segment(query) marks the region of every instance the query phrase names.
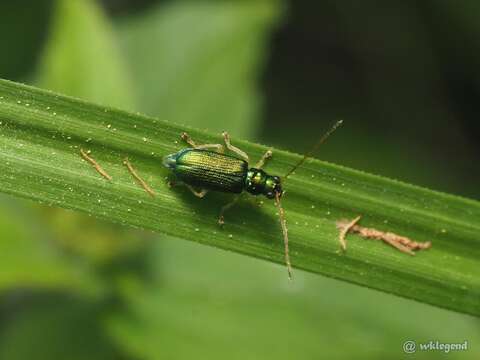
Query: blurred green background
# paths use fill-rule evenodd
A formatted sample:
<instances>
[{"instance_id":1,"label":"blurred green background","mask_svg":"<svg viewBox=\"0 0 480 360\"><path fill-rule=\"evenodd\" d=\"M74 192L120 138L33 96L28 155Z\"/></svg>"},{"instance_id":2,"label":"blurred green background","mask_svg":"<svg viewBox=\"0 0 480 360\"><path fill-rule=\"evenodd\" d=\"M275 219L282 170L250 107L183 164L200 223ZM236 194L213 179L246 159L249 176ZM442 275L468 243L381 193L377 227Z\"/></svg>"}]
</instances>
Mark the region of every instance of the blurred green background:
<instances>
[{"instance_id":1,"label":"blurred green background","mask_svg":"<svg viewBox=\"0 0 480 360\"><path fill-rule=\"evenodd\" d=\"M459 3L448 1L272 1L26 0L0 4L0 77L32 84L85 99L213 131L229 130L232 135L303 153L335 119L345 119L345 125L318 153L319 158L443 191L480 199L479 138L480 56L480 2L469 0ZM0 359L315 359L322 357L340 359L399 359L405 356L401 347L405 340L453 342L469 341L469 351L444 354L455 359L480 359L480 320L297 270L294 284L288 283L283 267L216 249L106 223L72 212L51 208L3 196L0 200ZM421 351L413 357L437 359L442 353Z\"/></svg>"}]
</instances>

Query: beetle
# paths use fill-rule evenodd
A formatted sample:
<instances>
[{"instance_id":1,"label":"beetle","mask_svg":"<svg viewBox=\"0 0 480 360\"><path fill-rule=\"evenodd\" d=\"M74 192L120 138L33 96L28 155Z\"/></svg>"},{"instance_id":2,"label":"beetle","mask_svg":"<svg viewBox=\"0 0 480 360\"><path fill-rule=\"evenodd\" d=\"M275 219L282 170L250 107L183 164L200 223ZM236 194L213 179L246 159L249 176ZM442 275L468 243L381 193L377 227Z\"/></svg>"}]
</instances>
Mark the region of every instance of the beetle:
<instances>
[{"instance_id":1,"label":"beetle","mask_svg":"<svg viewBox=\"0 0 480 360\"><path fill-rule=\"evenodd\" d=\"M272 156L272 151L268 150L253 167L249 167L249 157L245 152L231 144L230 135L226 132L222 133L225 145L219 144L196 144L188 134L184 132L181 137L190 147L168 155L163 158L163 165L172 171L178 181L186 186L196 197L203 198L210 191L217 191L237 194L234 200L221 208L218 223L223 226L225 212L237 202L240 194L245 191L253 195L263 195L269 199L274 199L279 211L279 215L283 233L285 252L285 260L289 278L292 279L292 273L288 243L288 230L283 209L280 200L284 193L280 176L267 174L262 168ZM311 156L314 152L343 121L339 120L327 133L322 136L309 153L304 156L283 178L285 179L307 159ZM225 154L225 147L236 155Z\"/></svg>"}]
</instances>

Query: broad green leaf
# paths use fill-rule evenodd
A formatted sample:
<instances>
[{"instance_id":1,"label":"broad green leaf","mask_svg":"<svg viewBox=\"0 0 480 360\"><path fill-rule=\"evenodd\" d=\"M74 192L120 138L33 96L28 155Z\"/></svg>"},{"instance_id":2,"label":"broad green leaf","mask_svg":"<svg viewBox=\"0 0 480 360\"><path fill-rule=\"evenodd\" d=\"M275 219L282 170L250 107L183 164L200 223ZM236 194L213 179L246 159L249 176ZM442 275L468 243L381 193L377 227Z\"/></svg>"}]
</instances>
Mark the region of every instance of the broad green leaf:
<instances>
[{"instance_id":1,"label":"broad green leaf","mask_svg":"<svg viewBox=\"0 0 480 360\"><path fill-rule=\"evenodd\" d=\"M161 166L161 157L185 147L177 141L179 134L186 129L200 143L220 142L218 135L183 127L159 120L96 105L7 81L0 81L0 187L3 192L41 201L48 204L79 210L112 221L152 230L276 262L283 263L283 246L275 206L266 200L261 207L245 201L228 214L225 230L219 229L216 222L219 208L231 198L227 195L211 194L202 200L195 198L184 188L168 188L165 179L169 172ZM289 225L292 261L295 267L462 312L480 316L480 275L479 258L480 202L433 191L311 159L284 184L287 194L283 201ZM432 249L410 257L376 241L368 241L350 235L350 247L346 254L338 254L338 232L334 223L340 218L352 218L358 214L364 215L363 225L398 233L419 241L433 241ZM265 169L274 174L285 174L302 156L274 149L274 158ZM155 198L150 197L135 181L122 163L125 157L129 158L141 175L157 193ZM112 181L104 180L80 155L80 148L87 150L112 177ZM249 153L252 159L258 159L267 147L234 138L234 143Z\"/></svg>"},{"instance_id":2,"label":"broad green leaf","mask_svg":"<svg viewBox=\"0 0 480 360\"><path fill-rule=\"evenodd\" d=\"M176 358L245 359L255 358L296 359L396 359L401 357L403 343L407 340L427 342L433 339L444 343L463 342L468 339L469 351L452 351L447 357L457 359L478 358L480 351L475 345L480 341L477 319L339 282L305 273L298 273L294 283L288 284L278 276L280 268L273 269L267 263L226 252L221 252L199 245L184 244L171 240L156 243L148 257L149 271L153 280L145 285L130 281L123 282L122 291L129 305L127 309L109 317L108 330L116 340L117 346L135 358L154 359ZM436 359L442 351L418 352L421 359Z\"/></svg>"},{"instance_id":3,"label":"broad green leaf","mask_svg":"<svg viewBox=\"0 0 480 360\"><path fill-rule=\"evenodd\" d=\"M150 10L148 14L141 14L136 18L126 20L119 24L119 31L135 82L135 88L142 112L175 122L193 125L218 131L227 129L235 136L251 137L256 133L261 102L261 95L258 90L257 80L265 58L266 44L272 29L280 15L281 3L277 1L243 1L229 2L207 1L188 1L163 4Z\"/></svg>"},{"instance_id":4,"label":"broad green leaf","mask_svg":"<svg viewBox=\"0 0 480 360\"><path fill-rule=\"evenodd\" d=\"M58 91L81 98L130 110L135 109L135 100L133 96L127 70L117 45L111 26L94 0L56 0L56 6L51 27L50 34L38 72L38 82L42 87Z\"/></svg>"},{"instance_id":5,"label":"broad green leaf","mask_svg":"<svg viewBox=\"0 0 480 360\"><path fill-rule=\"evenodd\" d=\"M68 260L50 240L50 233L40 226L35 218L35 213L25 207L11 204L2 196L0 203L0 293L8 289L23 288L39 288L55 290L68 290L74 292L80 291L85 294L94 294L100 292L100 285L90 269L85 268ZM32 226L25 226L28 222Z\"/></svg>"},{"instance_id":6,"label":"broad green leaf","mask_svg":"<svg viewBox=\"0 0 480 360\"><path fill-rule=\"evenodd\" d=\"M61 208L55 208L43 206L36 208L37 221L41 222L46 231L50 234L52 240L60 250L79 257L84 261L88 263L92 270L100 270L94 267L99 266L106 265L128 256L139 252L148 245L147 240L152 237L145 232L128 229L113 223L98 220L81 213L69 211ZM71 264L75 266L75 261Z\"/></svg>"},{"instance_id":7,"label":"broad green leaf","mask_svg":"<svg viewBox=\"0 0 480 360\"><path fill-rule=\"evenodd\" d=\"M45 37L46 29L45 25L49 17L52 0L24 0L20 2L10 1L2 2L0 17L0 43L4 47L4 51L0 57L0 77L15 80L23 79L27 76L31 75L32 68L38 59L37 58Z\"/></svg>"},{"instance_id":8,"label":"broad green leaf","mask_svg":"<svg viewBox=\"0 0 480 360\"><path fill-rule=\"evenodd\" d=\"M106 309L104 305L80 300L76 298L58 295L49 297L30 295L30 300L36 300L32 303L27 302L22 306L21 302L14 308L15 312L14 322L7 318L2 321L2 332L0 338L0 359L17 360L33 359L40 360L65 359L74 360L89 359L94 360L121 359L120 354L104 335L102 327L98 319Z\"/></svg>"}]
</instances>

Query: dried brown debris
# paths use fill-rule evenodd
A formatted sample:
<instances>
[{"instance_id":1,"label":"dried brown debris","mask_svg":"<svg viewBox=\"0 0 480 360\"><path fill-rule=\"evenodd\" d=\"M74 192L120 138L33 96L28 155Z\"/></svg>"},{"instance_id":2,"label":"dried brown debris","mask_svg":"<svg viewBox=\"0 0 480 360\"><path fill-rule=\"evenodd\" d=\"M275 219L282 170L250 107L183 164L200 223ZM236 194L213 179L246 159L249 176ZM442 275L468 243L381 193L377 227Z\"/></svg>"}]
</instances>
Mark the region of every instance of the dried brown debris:
<instances>
[{"instance_id":1,"label":"dried brown debris","mask_svg":"<svg viewBox=\"0 0 480 360\"><path fill-rule=\"evenodd\" d=\"M337 221L337 227L340 231L339 238L340 245L343 251L346 251L347 246L346 241L346 236L349 232L357 234L362 237L368 239L381 240L401 251L410 255L415 255L414 250L421 250L431 248L431 242L417 242L407 237L398 235L391 232L386 232L371 228L363 227L358 224L362 216L359 216L352 220L341 219Z\"/></svg>"}]
</instances>

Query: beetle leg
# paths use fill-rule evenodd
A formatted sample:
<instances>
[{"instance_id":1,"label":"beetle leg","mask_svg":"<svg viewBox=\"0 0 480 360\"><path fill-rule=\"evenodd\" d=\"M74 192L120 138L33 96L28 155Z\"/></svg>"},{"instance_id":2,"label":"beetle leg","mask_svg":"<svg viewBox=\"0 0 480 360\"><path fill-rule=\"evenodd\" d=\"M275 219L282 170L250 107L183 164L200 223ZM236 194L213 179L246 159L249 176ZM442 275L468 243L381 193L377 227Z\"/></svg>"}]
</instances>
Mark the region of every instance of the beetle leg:
<instances>
[{"instance_id":1,"label":"beetle leg","mask_svg":"<svg viewBox=\"0 0 480 360\"><path fill-rule=\"evenodd\" d=\"M237 203L241 196L241 194L236 196L235 197L233 200L222 207L220 213L218 221L219 226L223 226L225 222L224 220L224 216L225 212L235 205Z\"/></svg>"},{"instance_id":2,"label":"beetle leg","mask_svg":"<svg viewBox=\"0 0 480 360\"><path fill-rule=\"evenodd\" d=\"M223 154L225 151L225 149L223 145L221 144L204 144L202 145L198 145L194 148L199 149L206 149L213 148L217 150L217 152Z\"/></svg>"},{"instance_id":3,"label":"beetle leg","mask_svg":"<svg viewBox=\"0 0 480 360\"><path fill-rule=\"evenodd\" d=\"M257 163L255 166L255 168L261 169L265 164L267 160L269 160L272 156L272 151L270 150L268 150Z\"/></svg>"},{"instance_id":4,"label":"beetle leg","mask_svg":"<svg viewBox=\"0 0 480 360\"><path fill-rule=\"evenodd\" d=\"M182 140L184 141L193 148L196 148L197 146L196 144L186 132L183 132L181 135Z\"/></svg>"},{"instance_id":5,"label":"beetle leg","mask_svg":"<svg viewBox=\"0 0 480 360\"><path fill-rule=\"evenodd\" d=\"M195 196L199 198L203 198L208 192L208 190L204 189L203 189L199 191L196 190L191 186L182 182L179 182L174 180L170 180L166 182L169 188L171 188L177 186L182 185L188 188Z\"/></svg>"},{"instance_id":6,"label":"beetle leg","mask_svg":"<svg viewBox=\"0 0 480 360\"><path fill-rule=\"evenodd\" d=\"M223 135L226 147L231 151L235 153L246 161L249 162L249 158L247 154L243 151L236 147L230 144L230 137L228 133L227 132L223 132L222 135Z\"/></svg>"},{"instance_id":7,"label":"beetle leg","mask_svg":"<svg viewBox=\"0 0 480 360\"><path fill-rule=\"evenodd\" d=\"M182 140L183 140L189 145L193 148L198 149L209 149L213 148L217 150L218 153L222 153L223 154L225 150L224 146L221 144L207 144L197 145L192 139L185 131L181 136Z\"/></svg>"},{"instance_id":8,"label":"beetle leg","mask_svg":"<svg viewBox=\"0 0 480 360\"><path fill-rule=\"evenodd\" d=\"M196 196L200 198L203 198L208 192L208 190L204 189L203 189L200 191L196 191L192 186L185 184L186 187Z\"/></svg>"}]
</instances>

